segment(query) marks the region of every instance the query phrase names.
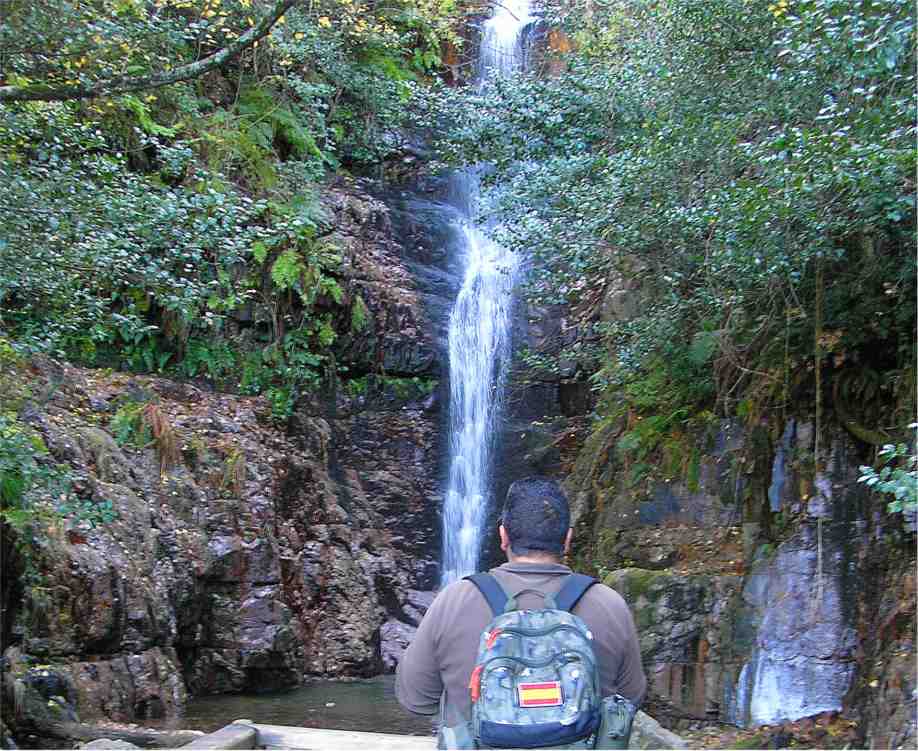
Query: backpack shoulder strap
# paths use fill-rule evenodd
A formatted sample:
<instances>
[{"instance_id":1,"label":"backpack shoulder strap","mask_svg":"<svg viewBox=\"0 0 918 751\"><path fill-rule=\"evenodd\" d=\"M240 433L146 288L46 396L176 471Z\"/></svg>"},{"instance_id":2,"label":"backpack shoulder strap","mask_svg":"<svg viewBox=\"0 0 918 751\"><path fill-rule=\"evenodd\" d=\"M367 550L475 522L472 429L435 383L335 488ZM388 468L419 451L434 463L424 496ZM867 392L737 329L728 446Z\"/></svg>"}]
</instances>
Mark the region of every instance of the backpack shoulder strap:
<instances>
[{"instance_id":1,"label":"backpack shoulder strap","mask_svg":"<svg viewBox=\"0 0 918 751\"><path fill-rule=\"evenodd\" d=\"M555 604L558 609L571 612L584 594L593 585L598 583L597 579L581 574L574 573L570 575L562 586L559 592L555 596Z\"/></svg>"},{"instance_id":2,"label":"backpack shoulder strap","mask_svg":"<svg viewBox=\"0 0 918 751\"><path fill-rule=\"evenodd\" d=\"M474 584L485 598L492 611L494 617L503 614L509 597L494 576L488 573L477 573L463 578Z\"/></svg>"}]
</instances>

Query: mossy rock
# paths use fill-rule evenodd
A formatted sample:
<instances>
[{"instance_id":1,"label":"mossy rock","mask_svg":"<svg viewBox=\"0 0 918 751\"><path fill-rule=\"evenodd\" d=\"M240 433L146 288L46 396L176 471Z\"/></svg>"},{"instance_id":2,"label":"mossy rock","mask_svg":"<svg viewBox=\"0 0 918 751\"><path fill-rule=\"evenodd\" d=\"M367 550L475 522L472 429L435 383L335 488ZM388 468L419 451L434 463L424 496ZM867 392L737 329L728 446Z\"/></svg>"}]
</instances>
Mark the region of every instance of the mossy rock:
<instances>
[{"instance_id":1,"label":"mossy rock","mask_svg":"<svg viewBox=\"0 0 918 751\"><path fill-rule=\"evenodd\" d=\"M130 468L128 460L113 437L107 431L94 427L81 427L76 434L77 441L83 452L91 456L96 467L100 479L106 482L120 483L130 479Z\"/></svg>"},{"instance_id":2,"label":"mossy rock","mask_svg":"<svg viewBox=\"0 0 918 751\"><path fill-rule=\"evenodd\" d=\"M667 584L673 581L672 575L665 571L636 568L626 568L612 572L605 577L603 583L617 591L629 602L636 602L639 598L644 597L652 602L658 600L666 592Z\"/></svg>"}]
</instances>

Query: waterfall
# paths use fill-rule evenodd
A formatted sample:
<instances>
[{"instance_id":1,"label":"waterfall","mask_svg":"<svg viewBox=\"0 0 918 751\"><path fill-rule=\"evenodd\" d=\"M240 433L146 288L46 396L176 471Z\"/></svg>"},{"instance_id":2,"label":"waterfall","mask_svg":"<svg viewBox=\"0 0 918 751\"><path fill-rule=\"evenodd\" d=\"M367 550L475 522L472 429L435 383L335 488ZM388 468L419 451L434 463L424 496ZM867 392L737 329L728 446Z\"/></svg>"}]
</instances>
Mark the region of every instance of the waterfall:
<instances>
[{"instance_id":1,"label":"waterfall","mask_svg":"<svg viewBox=\"0 0 918 751\"><path fill-rule=\"evenodd\" d=\"M452 186L455 199L463 215L460 230L464 239L464 280L449 321L450 415L450 465L443 512L443 550L442 585L477 571L483 531L491 498L490 480L491 460L498 423L505 372L510 359L511 293L518 261L513 253L490 240L476 221L479 187L477 171L470 169L455 175ZM495 7L491 18L484 24L478 66L478 84L482 84L494 76L511 73L525 66L521 31L532 21L527 0L510 0Z\"/></svg>"}]
</instances>

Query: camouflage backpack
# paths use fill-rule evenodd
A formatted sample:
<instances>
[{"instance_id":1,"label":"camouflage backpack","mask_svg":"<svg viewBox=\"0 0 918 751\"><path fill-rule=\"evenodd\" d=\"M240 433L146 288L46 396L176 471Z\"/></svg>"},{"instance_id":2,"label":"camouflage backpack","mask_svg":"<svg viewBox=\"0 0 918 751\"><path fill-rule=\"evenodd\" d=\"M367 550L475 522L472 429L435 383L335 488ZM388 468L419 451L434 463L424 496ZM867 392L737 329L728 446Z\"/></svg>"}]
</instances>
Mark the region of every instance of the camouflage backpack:
<instances>
[{"instance_id":1,"label":"camouflage backpack","mask_svg":"<svg viewBox=\"0 0 918 751\"><path fill-rule=\"evenodd\" d=\"M545 608L537 610L517 610L517 598L529 589L511 596L506 593L496 578L489 574L477 574L466 578L478 587L495 615L480 637L477 659L469 685L472 703L471 734L478 748L595 748L603 711L597 663L592 645L593 635L581 619L570 612L595 580L580 574L571 574L556 595L544 594Z\"/></svg>"}]
</instances>

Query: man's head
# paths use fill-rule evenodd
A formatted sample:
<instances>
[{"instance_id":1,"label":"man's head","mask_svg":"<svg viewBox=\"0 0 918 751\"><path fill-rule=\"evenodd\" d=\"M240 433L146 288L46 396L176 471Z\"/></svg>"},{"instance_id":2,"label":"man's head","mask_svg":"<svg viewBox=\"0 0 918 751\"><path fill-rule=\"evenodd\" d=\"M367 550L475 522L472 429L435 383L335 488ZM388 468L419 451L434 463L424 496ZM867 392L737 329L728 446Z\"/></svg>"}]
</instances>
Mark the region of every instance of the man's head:
<instances>
[{"instance_id":1,"label":"man's head","mask_svg":"<svg viewBox=\"0 0 918 751\"><path fill-rule=\"evenodd\" d=\"M501 546L510 556L519 557L558 558L567 551L570 541L570 516L567 498L556 481L546 477L529 477L513 483L508 491L501 519Z\"/></svg>"}]
</instances>

